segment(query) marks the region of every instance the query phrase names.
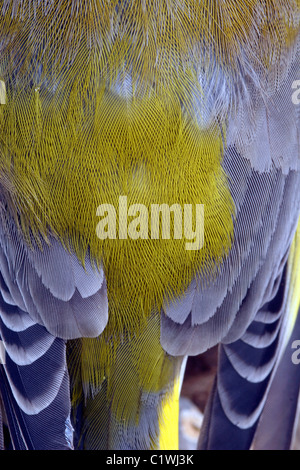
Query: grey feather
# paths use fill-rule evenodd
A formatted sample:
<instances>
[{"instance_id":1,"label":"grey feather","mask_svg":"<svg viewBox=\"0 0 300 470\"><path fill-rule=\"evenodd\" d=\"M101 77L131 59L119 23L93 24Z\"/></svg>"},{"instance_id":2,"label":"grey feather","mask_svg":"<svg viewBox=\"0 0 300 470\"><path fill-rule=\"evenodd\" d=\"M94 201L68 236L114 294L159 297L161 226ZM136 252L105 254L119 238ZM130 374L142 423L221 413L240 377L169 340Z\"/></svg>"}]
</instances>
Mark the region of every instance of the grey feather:
<instances>
[{"instance_id":1,"label":"grey feather","mask_svg":"<svg viewBox=\"0 0 300 470\"><path fill-rule=\"evenodd\" d=\"M269 392L266 404L259 422L252 447L255 450L290 450L292 443L298 414L297 409L299 399L300 383L300 370L299 365L293 363L291 355L293 351L291 347L294 341L300 339L300 316L298 313L297 323L292 334L280 363Z\"/></svg>"},{"instance_id":2,"label":"grey feather","mask_svg":"<svg viewBox=\"0 0 300 470\"><path fill-rule=\"evenodd\" d=\"M257 334L269 336L270 329L274 329L277 333L273 337L273 342L267 341L264 349L261 344L257 348L244 342L243 338L228 345L220 345L218 371L213 391L205 414L203 431L199 443L199 448L204 449L246 449L250 447L256 430L259 419L264 409L279 361L283 334L280 329L276 327L276 323L282 325L284 316L288 314L286 299L286 293L289 288L289 279L285 269L282 274L281 283L277 283L278 290L274 294L274 298L263 306L264 311L269 310L278 318L274 323L261 324L255 319L248 329L257 328ZM222 440L221 431L226 434L227 438Z\"/></svg>"},{"instance_id":3,"label":"grey feather","mask_svg":"<svg viewBox=\"0 0 300 470\"><path fill-rule=\"evenodd\" d=\"M41 325L45 325L49 332L58 337L69 339L84 336L96 336L102 333L108 320L108 305L106 285L103 270L91 265L91 262L87 259L84 267L79 261L74 254L66 251L58 241L50 238L50 246L43 241L42 250L33 243L33 247L27 247L15 224L11 220L8 225L0 228L0 241L1 277L0 282L3 298L7 304L16 305L22 311L28 312L31 319ZM4 316L8 317L4 311Z\"/></svg>"},{"instance_id":4,"label":"grey feather","mask_svg":"<svg viewBox=\"0 0 300 470\"><path fill-rule=\"evenodd\" d=\"M300 203L297 189L300 183L299 174L292 171L287 177L275 169L268 175L261 175L251 170L248 164L247 188L245 195L239 199L239 205L236 218L233 246L228 257L221 268L216 280L206 287L195 281L191 287L193 295L193 305L190 309L191 295L183 298L180 310L175 309L176 314L173 320L172 305L162 315L161 326L161 343L169 354L195 355L202 352L221 341L228 343L237 340L243 335L261 307L273 294L273 285L281 274L297 223ZM228 172L238 171L241 158L231 149ZM178 311L182 312L183 322L178 320ZM232 172L229 179L238 183L239 178L234 179ZM186 310L183 309L186 302Z\"/></svg>"}]
</instances>

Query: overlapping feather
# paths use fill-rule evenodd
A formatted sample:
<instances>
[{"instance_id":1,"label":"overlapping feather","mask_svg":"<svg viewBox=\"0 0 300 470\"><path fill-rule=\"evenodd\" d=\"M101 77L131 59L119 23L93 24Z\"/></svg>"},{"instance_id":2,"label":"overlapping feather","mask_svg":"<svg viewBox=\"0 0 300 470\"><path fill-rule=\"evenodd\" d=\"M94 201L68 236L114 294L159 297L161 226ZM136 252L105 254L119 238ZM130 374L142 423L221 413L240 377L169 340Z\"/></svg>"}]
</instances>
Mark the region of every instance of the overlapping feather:
<instances>
[{"instance_id":1,"label":"overlapping feather","mask_svg":"<svg viewBox=\"0 0 300 470\"><path fill-rule=\"evenodd\" d=\"M299 0L255 0L151 1L3 0L0 11L0 79L6 94L0 105L0 214L6 234L2 239L3 254L2 320L9 323L10 301L24 308L33 320L45 326L52 334L66 338L98 334L106 325L106 292L98 292L104 279L98 271L85 285L91 267L89 258L105 271L109 308L108 322L101 339L79 341L70 352L74 405L87 404L81 429L87 447L115 446L131 448L158 445L160 416L164 394L170 395L181 359L173 360L162 348L177 354L198 352L223 339L229 342L245 332L265 298L261 291L258 300L237 312L255 276L256 287L265 276L268 296L274 279L279 274L292 237L298 206L296 198L291 219L281 218L288 225L272 240L277 217L287 207L276 202L293 200L285 185L296 188L299 151L299 119L288 94L293 67L298 62ZM99 240L96 236L96 208L103 203L118 205L119 195L128 195L128 204L205 204L205 246L198 252L185 251L185 240ZM60 276L53 282L53 271L62 269L52 257L62 252L57 240L80 259L73 266L78 290L75 317L83 322L78 330L67 322L73 310L74 284L67 276L65 290ZM5 237L19 230L17 240L24 247L28 242L35 251L26 248L26 262L20 263L20 252L5 242ZM181 305L167 304L184 292L198 275L197 306L188 294ZM292 113L291 123L278 132L278 119L282 113ZM270 246L275 248L278 264L265 263ZM267 187L262 207L249 207L256 203L265 183ZM11 333L10 353L16 360L16 337ZM93 295L100 301L98 322L94 323L96 310ZM65 253L62 257L72 268L74 257ZM57 315L63 302L67 304L66 315ZM161 333L159 323L161 306L165 309ZM85 324L83 311L86 305L90 311ZM234 215L240 222L240 230L235 228ZM264 150L260 148L271 128ZM255 171L270 172L267 178ZM4 386L3 396L11 397ZM104 432L97 437L99 425ZM87 265L87 274L79 262ZM15 265L6 270L10 260ZM58 368L64 370L63 358Z\"/></svg>"}]
</instances>

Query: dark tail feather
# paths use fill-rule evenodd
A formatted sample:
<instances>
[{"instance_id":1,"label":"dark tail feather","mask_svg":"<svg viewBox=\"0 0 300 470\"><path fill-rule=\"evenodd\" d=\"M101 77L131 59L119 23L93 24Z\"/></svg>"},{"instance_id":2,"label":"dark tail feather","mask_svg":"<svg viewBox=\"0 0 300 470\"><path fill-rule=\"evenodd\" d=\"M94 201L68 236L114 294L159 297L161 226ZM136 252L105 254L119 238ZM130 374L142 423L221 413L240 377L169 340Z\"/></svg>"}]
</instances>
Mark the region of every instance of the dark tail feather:
<instances>
[{"instance_id":1,"label":"dark tail feather","mask_svg":"<svg viewBox=\"0 0 300 470\"><path fill-rule=\"evenodd\" d=\"M297 321L291 338L288 344L277 371L269 393L268 397L255 437L253 445L253 449L258 450L289 450L292 445L295 427L297 423L297 409L299 396L300 382L300 364L294 364L292 360L293 351L292 346L293 342L300 339L300 314L298 314Z\"/></svg>"},{"instance_id":2,"label":"dark tail feather","mask_svg":"<svg viewBox=\"0 0 300 470\"><path fill-rule=\"evenodd\" d=\"M263 446L263 436L257 441L255 437L257 427L270 393L270 405L268 404L265 417L261 424L259 435L262 436L270 432L269 427L278 428L278 432L283 434L274 445L278 446L281 438L283 447L288 447L290 443L297 402L299 387L299 372L292 363L291 352L287 350L282 365L278 370L278 377L272 387L278 365L278 358L282 345L282 338L283 314L286 308L285 299L285 275L274 299L264 305L241 339L233 343L220 345L218 372L205 415L203 427L198 445L198 449L226 449L245 450L250 449L255 440L259 446ZM283 401L285 396L292 402L285 405ZM276 404L280 409L280 413L274 411ZM299 332L295 328L294 335L300 337ZM283 419L282 428L279 420Z\"/></svg>"}]
</instances>

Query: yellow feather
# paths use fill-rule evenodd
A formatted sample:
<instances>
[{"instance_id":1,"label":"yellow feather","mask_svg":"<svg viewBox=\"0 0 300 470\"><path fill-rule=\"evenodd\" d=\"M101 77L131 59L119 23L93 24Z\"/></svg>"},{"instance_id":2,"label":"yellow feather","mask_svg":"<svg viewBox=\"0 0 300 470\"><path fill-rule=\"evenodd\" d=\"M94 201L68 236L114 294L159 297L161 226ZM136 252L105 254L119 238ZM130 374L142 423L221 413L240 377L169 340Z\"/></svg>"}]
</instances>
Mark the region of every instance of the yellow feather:
<instances>
[{"instance_id":1,"label":"yellow feather","mask_svg":"<svg viewBox=\"0 0 300 470\"><path fill-rule=\"evenodd\" d=\"M128 100L100 88L86 111L80 96L80 84L75 81L69 100L58 108L55 98L49 104L41 90L20 90L16 94L9 89L3 118L4 122L0 135L0 160L12 187L7 196L10 211L15 217L29 240L31 232L37 237L41 234L46 237L51 233L60 238L66 246L74 249L80 259L84 260L87 252L98 264L103 263L107 280L111 317L108 335L126 325L136 327L142 310L147 316L154 306L161 307L164 297L178 295L188 284L194 274L201 269L205 275L212 275L215 266L228 251L233 227L232 216L234 210L225 175L221 167L222 147L221 131L215 128L201 130L182 110L179 96L172 90L167 90L162 95L156 92L147 98L133 98ZM144 204L150 213L152 204L178 204L183 208L185 204L205 204L205 240L203 249L198 251L186 251L186 239L153 240L150 233L148 240L100 240L95 232L98 223L97 206L107 203L117 208L120 196L128 196L128 206L135 203Z\"/></svg>"},{"instance_id":2,"label":"yellow feather","mask_svg":"<svg viewBox=\"0 0 300 470\"><path fill-rule=\"evenodd\" d=\"M160 342L160 318L157 312L151 315L145 323L143 328L135 333L124 332L121 338L116 334L109 339L103 335L96 339L86 338L74 341L69 344L71 351L69 355L70 374L73 390L73 406L84 400L86 421L85 444L102 448L109 444L108 439L114 440L116 432L125 436L129 429L141 427L141 412L148 399L147 407L157 409L158 419L158 427L154 427L150 433L151 443L148 443L149 448L171 449L178 444L178 430L179 394L179 380L183 358L170 356L162 348ZM139 432L139 446L146 434Z\"/></svg>"},{"instance_id":3,"label":"yellow feather","mask_svg":"<svg viewBox=\"0 0 300 470\"><path fill-rule=\"evenodd\" d=\"M179 419L179 407L180 385L180 380L176 379L172 393L166 395L163 401L159 425L159 450L178 450L179 446L179 431L178 427Z\"/></svg>"},{"instance_id":4,"label":"yellow feather","mask_svg":"<svg viewBox=\"0 0 300 470\"><path fill-rule=\"evenodd\" d=\"M108 289L109 322L101 338L80 341L78 359L74 363L75 401L80 398L79 387L83 384L88 403L98 420L105 385L105 397L116 420L138 420L140 390L150 393L166 392L169 400L181 360L168 356L160 346L159 314L164 301L181 295L196 273L200 272L203 279L211 277L232 245L234 208L222 162L226 123L218 115L207 121L206 104L210 97L204 96L198 78L204 70L207 80L220 70L232 84L244 65L259 69L262 75L276 67L295 40L299 25L299 0L247 0L238 3L234 0L173 1L162 0L125 2L94 0L39 2L32 0L4 2L1 12L0 49L0 102L3 102L3 82L6 90L5 104L0 110L0 186L8 216L14 218L27 241L55 236L83 262L87 253L96 264L104 266ZM149 213L151 204L205 204L204 247L198 251L185 250L186 239L99 240L96 233L98 206L105 203L118 206L119 196L127 196L128 204L144 204ZM99 403L88 400L99 393ZM168 410L168 400L162 407Z\"/></svg>"},{"instance_id":5,"label":"yellow feather","mask_svg":"<svg viewBox=\"0 0 300 470\"><path fill-rule=\"evenodd\" d=\"M300 275L299 271L300 249L300 222L299 220L297 228L289 253L287 268L287 277L289 286L287 296L287 310L289 313L285 320L285 324L283 329L284 333L284 338L283 338L281 351L283 353L287 345L292 333L297 317L299 313L300 301Z\"/></svg>"}]
</instances>

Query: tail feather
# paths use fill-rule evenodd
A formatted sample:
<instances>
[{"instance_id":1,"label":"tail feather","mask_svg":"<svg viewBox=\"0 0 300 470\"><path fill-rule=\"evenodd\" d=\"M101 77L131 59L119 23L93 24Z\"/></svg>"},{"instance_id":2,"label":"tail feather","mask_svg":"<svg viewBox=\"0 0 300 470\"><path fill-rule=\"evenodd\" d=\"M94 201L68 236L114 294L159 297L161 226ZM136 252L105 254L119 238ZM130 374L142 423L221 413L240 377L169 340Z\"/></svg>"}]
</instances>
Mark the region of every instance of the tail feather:
<instances>
[{"instance_id":1,"label":"tail feather","mask_svg":"<svg viewBox=\"0 0 300 470\"><path fill-rule=\"evenodd\" d=\"M68 348L74 411L75 447L90 450L129 450L174 449L178 448L179 395L183 358L169 356L160 346L160 327L159 316L153 315L146 323L140 335L129 336L125 333L120 342L116 337L113 343L102 337L94 339L86 339L69 342ZM92 365L92 357L97 358L97 362Z\"/></svg>"},{"instance_id":2,"label":"tail feather","mask_svg":"<svg viewBox=\"0 0 300 470\"><path fill-rule=\"evenodd\" d=\"M282 344L285 340L284 336L286 327L286 312L289 306L286 301L290 282L289 270L285 268L278 290L273 300L264 305L241 339L228 345L219 345L219 362L217 376L205 414L204 423L198 445L198 449L226 449L243 450L250 449L254 441L259 446L265 447L264 437L256 438L256 431L260 428L259 437L269 433L270 424L266 422L271 419L278 429L278 439L272 444L278 446L289 447L299 389L299 372L295 373L295 367L292 363L290 351L287 350L280 366L278 365L282 352ZM292 386L289 395L291 402L287 405L286 416L284 411L280 410L280 414L274 412L274 406L282 404L283 397L276 396L276 392L282 394L286 385ZM283 420L282 428L277 419L281 415ZM259 421L265 410L266 414L257 428ZM300 333L295 329L295 336ZM274 376L278 369L278 377ZM261 314L268 311L268 315ZM264 317L267 321L263 322Z\"/></svg>"},{"instance_id":3,"label":"tail feather","mask_svg":"<svg viewBox=\"0 0 300 470\"><path fill-rule=\"evenodd\" d=\"M253 445L253 450L289 450L292 445L295 427L297 420L297 409L299 397L300 383L300 365L293 364L292 357L293 350L290 348L294 341L300 339L300 315L298 314L297 322L292 335L274 378L263 413L258 426Z\"/></svg>"}]
</instances>

